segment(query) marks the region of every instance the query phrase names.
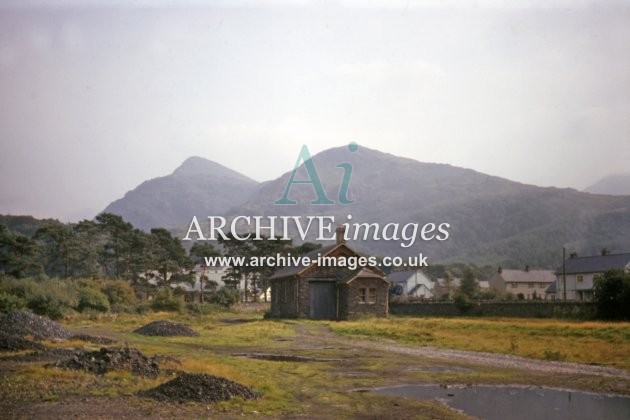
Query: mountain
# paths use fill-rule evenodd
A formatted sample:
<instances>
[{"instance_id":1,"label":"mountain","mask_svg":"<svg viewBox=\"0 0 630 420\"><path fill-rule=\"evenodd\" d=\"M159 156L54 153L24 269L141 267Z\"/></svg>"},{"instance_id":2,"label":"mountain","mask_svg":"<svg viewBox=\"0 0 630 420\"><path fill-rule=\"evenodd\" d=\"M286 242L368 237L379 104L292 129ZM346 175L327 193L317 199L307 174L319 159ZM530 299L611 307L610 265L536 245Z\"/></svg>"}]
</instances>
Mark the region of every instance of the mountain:
<instances>
[{"instance_id":1,"label":"mountain","mask_svg":"<svg viewBox=\"0 0 630 420\"><path fill-rule=\"evenodd\" d=\"M345 147L326 150L314 156L313 160L329 198L336 201L343 171L335 166L341 162L350 162L353 168L348 197L357 201L351 205L309 205L316 196L310 185L293 185L288 198L298 201L298 205L275 205L274 201L282 197L292 172L287 172L278 179L261 184L251 199L232 211L232 215L334 215L336 224L347 222L347 215L352 214L352 222L380 223L381 228L388 223L418 223L421 227L427 223L450 223L450 237L445 241L418 241L409 248L400 247L400 241L354 241L355 248L377 255L416 255L419 251L429 256L429 261L470 261L478 263L519 267L529 266L556 267L562 259L562 247L581 253L598 253L604 246L614 251L630 250L630 197L596 196L571 189L545 188L519 183L446 164L424 163L362 147L354 154ZM303 166L296 179L307 179Z\"/></svg>"},{"instance_id":2,"label":"mountain","mask_svg":"<svg viewBox=\"0 0 630 420\"><path fill-rule=\"evenodd\" d=\"M619 174L607 176L585 189L584 191L594 194L624 195L630 195L630 172L625 174Z\"/></svg>"},{"instance_id":3,"label":"mountain","mask_svg":"<svg viewBox=\"0 0 630 420\"><path fill-rule=\"evenodd\" d=\"M428 257L428 263L462 261L519 268L526 265L553 268L561 263L563 245L569 251L585 255L598 253L604 247L614 252L630 251L630 196L595 195L566 188L545 188L523 184L446 164L426 163L381 152L364 147L353 153L345 146L322 151L312 158L328 198L337 202L344 170L336 166L344 161L353 165L347 196L354 204L309 205L317 197L311 185L293 184L288 198L297 201L297 205L275 205L275 201L281 198L291 176L291 170L276 179L259 184L218 164L198 158L189 159L171 175L146 182L109 206L106 210L121 215L138 227L146 228L157 226L186 228L193 214L202 220L211 215L231 218L238 215L263 216L335 216L335 223L378 223L382 229L387 223L398 223L401 229L406 223L417 223L421 227L428 223L449 223L449 238L444 241L418 239L411 247L400 247L405 241L363 240L349 241L354 248L374 255L411 256L421 252ZM302 164L295 179L309 179ZM311 229L307 240L315 240L316 230ZM290 236L297 237L297 231L293 229Z\"/></svg>"},{"instance_id":4,"label":"mountain","mask_svg":"<svg viewBox=\"0 0 630 420\"><path fill-rule=\"evenodd\" d=\"M183 228L189 224L193 215L204 218L208 215L225 213L228 209L245 201L258 186L257 182L241 174L215 162L199 157L190 157L170 175L149 180L144 182L121 198L111 203L104 211L120 215L136 227L146 230L155 227Z\"/></svg>"}]
</instances>

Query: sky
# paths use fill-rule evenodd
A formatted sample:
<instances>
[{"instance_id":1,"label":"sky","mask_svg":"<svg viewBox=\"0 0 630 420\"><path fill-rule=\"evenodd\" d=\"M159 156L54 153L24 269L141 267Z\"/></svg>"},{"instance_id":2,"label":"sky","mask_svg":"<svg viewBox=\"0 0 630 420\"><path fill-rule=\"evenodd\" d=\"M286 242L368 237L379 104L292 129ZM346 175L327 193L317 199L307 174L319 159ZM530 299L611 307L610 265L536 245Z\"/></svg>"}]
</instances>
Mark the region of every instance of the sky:
<instances>
[{"instance_id":1,"label":"sky","mask_svg":"<svg viewBox=\"0 0 630 420\"><path fill-rule=\"evenodd\" d=\"M312 154L353 141L371 148L425 162L447 163L529 184L583 189L606 175L630 171L630 1L349 1L207 1L5 0L0 3L0 214L27 214L69 221L90 218L145 180L169 174L188 157L201 155L259 181L271 180L292 169L302 144L306 144Z\"/></svg>"}]
</instances>

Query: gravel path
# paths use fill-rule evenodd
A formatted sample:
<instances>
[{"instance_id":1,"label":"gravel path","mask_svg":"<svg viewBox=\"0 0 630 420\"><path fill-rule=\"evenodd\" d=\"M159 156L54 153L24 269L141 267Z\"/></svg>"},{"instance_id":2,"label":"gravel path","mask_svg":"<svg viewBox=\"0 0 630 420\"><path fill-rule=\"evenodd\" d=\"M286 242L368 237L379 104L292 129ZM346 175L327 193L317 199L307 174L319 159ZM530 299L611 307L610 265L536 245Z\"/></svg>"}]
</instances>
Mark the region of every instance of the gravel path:
<instances>
[{"instance_id":1,"label":"gravel path","mask_svg":"<svg viewBox=\"0 0 630 420\"><path fill-rule=\"evenodd\" d=\"M382 351L455 361L463 361L478 364L499 367L538 371L553 373L595 375L630 379L630 372L615 368L566 362L548 361L504 354L435 348L436 347L413 347L387 343L375 342L358 342L353 340L353 345L373 348L377 348Z\"/></svg>"},{"instance_id":2,"label":"gravel path","mask_svg":"<svg viewBox=\"0 0 630 420\"><path fill-rule=\"evenodd\" d=\"M373 351L393 353L457 362L467 362L473 364L551 373L591 375L630 379L630 371L610 367L555 361L549 361L498 353L481 352L440 348L424 346L415 346L405 345L385 340L366 340L337 334L324 327L317 328L313 331L298 324L291 324L295 331L301 337L295 341L302 347L315 346L335 346L339 348L361 348Z\"/></svg>"}]
</instances>

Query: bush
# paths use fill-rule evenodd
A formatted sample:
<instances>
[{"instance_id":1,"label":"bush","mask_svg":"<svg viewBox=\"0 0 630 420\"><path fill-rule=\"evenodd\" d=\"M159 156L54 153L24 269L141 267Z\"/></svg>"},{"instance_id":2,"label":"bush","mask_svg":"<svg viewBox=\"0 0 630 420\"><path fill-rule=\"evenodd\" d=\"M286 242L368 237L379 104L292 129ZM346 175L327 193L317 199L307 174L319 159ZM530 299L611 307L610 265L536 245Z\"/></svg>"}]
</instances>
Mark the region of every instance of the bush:
<instances>
[{"instance_id":1,"label":"bush","mask_svg":"<svg viewBox=\"0 0 630 420\"><path fill-rule=\"evenodd\" d=\"M151 303L151 308L155 311L165 311L182 312L184 309L184 305L183 301L180 297L174 296L171 290L166 288L159 291L154 299Z\"/></svg>"},{"instance_id":2,"label":"bush","mask_svg":"<svg viewBox=\"0 0 630 420\"><path fill-rule=\"evenodd\" d=\"M59 300L52 296L38 295L31 297L26 306L35 313L39 315L42 315L54 320L61 319L63 316L70 308L65 305Z\"/></svg>"},{"instance_id":3,"label":"bush","mask_svg":"<svg viewBox=\"0 0 630 420\"><path fill-rule=\"evenodd\" d=\"M119 312L121 308L124 311L137 303L137 300L134 289L126 281L120 280L110 280L101 285L101 291L107 298L112 309L116 308Z\"/></svg>"},{"instance_id":4,"label":"bush","mask_svg":"<svg viewBox=\"0 0 630 420\"><path fill-rule=\"evenodd\" d=\"M83 288L79 293L77 310L81 312L89 311L108 312L110 309L110 304L107 296L102 293L98 290L90 288Z\"/></svg>"},{"instance_id":5,"label":"bush","mask_svg":"<svg viewBox=\"0 0 630 420\"><path fill-rule=\"evenodd\" d=\"M220 289L211 297L210 302L219 305L229 308L233 305L238 302L238 293L236 290L224 287Z\"/></svg>"},{"instance_id":6,"label":"bush","mask_svg":"<svg viewBox=\"0 0 630 420\"><path fill-rule=\"evenodd\" d=\"M473 303L468 295L463 293L457 293L454 299L454 304L455 306L461 314L465 314L469 312L473 307Z\"/></svg>"},{"instance_id":7,"label":"bush","mask_svg":"<svg viewBox=\"0 0 630 420\"><path fill-rule=\"evenodd\" d=\"M510 293L511 292L506 292L499 297L500 300L511 302L509 301L514 301L515 297L514 294Z\"/></svg>"},{"instance_id":8,"label":"bush","mask_svg":"<svg viewBox=\"0 0 630 420\"><path fill-rule=\"evenodd\" d=\"M131 308L133 312L134 312L141 315L145 314L151 311L152 310L151 303L149 302L143 302L138 304Z\"/></svg>"},{"instance_id":9,"label":"bush","mask_svg":"<svg viewBox=\"0 0 630 420\"><path fill-rule=\"evenodd\" d=\"M26 302L19 297L5 292L0 292L0 312L7 312L16 311L22 309L26 306Z\"/></svg>"},{"instance_id":10,"label":"bush","mask_svg":"<svg viewBox=\"0 0 630 420\"><path fill-rule=\"evenodd\" d=\"M478 298L484 300L495 300L499 297L495 289L486 289L478 292Z\"/></svg>"},{"instance_id":11,"label":"bush","mask_svg":"<svg viewBox=\"0 0 630 420\"><path fill-rule=\"evenodd\" d=\"M21 297L26 301L26 306L35 313L41 315L46 316L52 319L60 319L65 314L78 307L78 291L75 283L71 281L54 279L41 281L37 281L30 279L21 279L12 285L12 293Z\"/></svg>"},{"instance_id":12,"label":"bush","mask_svg":"<svg viewBox=\"0 0 630 420\"><path fill-rule=\"evenodd\" d=\"M630 319L630 274L619 270L611 270L601 275L596 277L593 292L593 298L596 304L597 317L611 320L618 319Z\"/></svg>"},{"instance_id":13,"label":"bush","mask_svg":"<svg viewBox=\"0 0 630 420\"><path fill-rule=\"evenodd\" d=\"M197 315L207 315L219 312L223 309L215 304L189 303L186 306L187 312Z\"/></svg>"}]
</instances>

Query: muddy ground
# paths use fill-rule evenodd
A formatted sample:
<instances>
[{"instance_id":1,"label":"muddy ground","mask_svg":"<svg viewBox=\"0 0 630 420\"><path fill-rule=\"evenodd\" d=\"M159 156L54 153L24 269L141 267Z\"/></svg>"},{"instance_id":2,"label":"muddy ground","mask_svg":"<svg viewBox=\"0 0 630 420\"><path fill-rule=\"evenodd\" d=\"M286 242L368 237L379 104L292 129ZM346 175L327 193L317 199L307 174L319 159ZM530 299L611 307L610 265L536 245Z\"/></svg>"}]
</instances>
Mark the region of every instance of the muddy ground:
<instances>
[{"instance_id":1,"label":"muddy ground","mask_svg":"<svg viewBox=\"0 0 630 420\"><path fill-rule=\"evenodd\" d=\"M295 330L296 336L275 338L273 348L264 348L253 346L214 346L189 343L191 352L209 352L219 355L254 359L261 363L278 360L275 365L291 374L290 368L281 365L283 358L300 363L310 363L331 379L327 382L329 390L339 394L352 396L349 403L356 404L356 411L347 406L343 416L362 418L460 418L461 414L443 408L439 403L380 396L366 392L373 388L412 383L467 384L509 384L536 385L630 395L630 372L606 367L536 360L505 355L402 345L383 340L359 340L333 333L327 327L313 323L294 321L283 321ZM0 388L0 412L3 418L174 418L241 417L246 414L260 417L283 417L282 411L268 416L255 410L240 412L232 407L198 403L169 403L154 401L134 395L98 396L61 395L50 401L27 394L22 398L15 392ZM296 389L290 391L299 402L299 411L291 410L287 417L316 418L335 418L339 413L318 395ZM6 378L38 361L0 356L0 379L9 384ZM93 334L116 335L109 331L89 331Z\"/></svg>"}]
</instances>

